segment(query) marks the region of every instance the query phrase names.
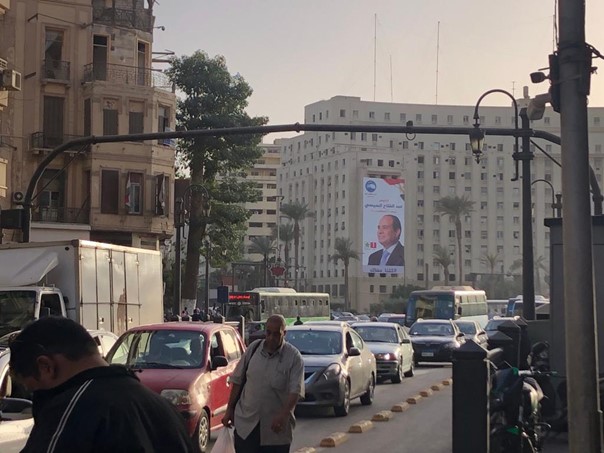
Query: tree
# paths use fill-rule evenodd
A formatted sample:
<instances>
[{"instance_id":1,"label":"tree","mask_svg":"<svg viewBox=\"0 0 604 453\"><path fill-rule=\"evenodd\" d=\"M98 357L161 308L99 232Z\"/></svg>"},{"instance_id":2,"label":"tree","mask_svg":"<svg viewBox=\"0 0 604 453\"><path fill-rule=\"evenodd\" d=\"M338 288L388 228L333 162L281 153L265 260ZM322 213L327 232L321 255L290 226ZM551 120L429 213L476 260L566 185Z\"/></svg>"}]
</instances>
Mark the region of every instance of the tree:
<instances>
[{"instance_id":1,"label":"tree","mask_svg":"<svg viewBox=\"0 0 604 453\"><path fill-rule=\"evenodd\" d=\"M534 259L534 274L535 290L535 294L542 294L541 279L541 271L544 271L545 275L548 275L549 271L549 268L546 264L545 258L541 255L540 255ZM522 270L523 266L523 259L516 259L509 268L509 271L512 275L516 270Z\"/></svg>"},{"instance_id":2,"label":"tree","mask_svg":"<svg viewBox=\"0 0 604 453\"><path fill-rule=\"evenodd\" d=\"M284 278L284 286L287 287L288 276L289 268L289 258L290 246L291 242L294 238L294 225L290 223L280 224L278 228L279 228L279 233L277 236L277 227L273 227L273 238L277 239L278 236L279 241L284 243L284 265L285 269ZM280 244L276 244L279 251L280 249Z\"/></svg>"},{"instance_id":3,"label":"tree","mask_svg":"<svg viewBox=\"0 0 604 453\"><path fill-rule=\"evenodd\" d=\"M495 268L499 260L499 252L491 253L486 252L480 259L481 264L489 268L489 274L490 272L489 281L490 285L489 290L489 294L493 297L495 290L495 280L494 276L495 272Z\"/></svg>"},{"instance_id":4,"label":"tree","mask_svg":"<svg viewBox=\"0 0 604 453\"><path fill-rule=\"evenodd\" d=\"M449 267L453 264L450 253L448 249L440 245L435 245L435 248L433 256L435 262L443 268L445 283L445 285L448 285L450 281L450 276Z\"/></svg>"},{"instance_id":5,"label":"tree","mask_svg":"<svg viewBox=\"0 0 604 453\"><path fill-rule=\"evenodd\" d=\"M459 273L458 280L460 286L463 280L462 251L462 225L461 218L473 211L474 202L469 200L468 196L465 195L461 197L455 196L448 196L437 200L435 212L443 215L447 215L451 221L455 224L457 244L458 271Z\"/></svg>"},{"instance_id":6,"label":"tree","mask_svg":"<svg viewBox=\"0 0 604 453\"><path fill-rule=\"evenodd\" d=\"M345 292L344 296L345 306L346 310L350 308L349 288L349 266L352 259L359 260L359 253L353 249L353 243L351 239L347 238L336 238L334 246L335 253L330 258L337 264L341 260L344 265L344 288Z\"/></svg>"},{"instance_id":7,"label":"tree","mask_svg":"<svg viewBox=\"0 0 604 453\"><path fill-rule=\"evenodd\" d=\"M269 237L265 236L255 237L251 239L251 247L254 252L263 255L264 279L264 286L267 287L268 275L268 271L269 255L275 251L275 243L273 239Z\"/></svg>"},{"instance_id":8,"label":"tree","mask_svg":"<svg viewBox=\"0 0 604 453\"><path fill-rule=\"evenodd\" d=\"M188 166L192 185L202 185L209 191L209 201L202 190L190 190L190 202L187 207L190 213L185 272L183 284L183 297L187 306L193 305L195 299L200 253L208 224L214 224L211 248L220 250L237 249L232 242L217 244L216 239L230 240L241 239L241 226L247 222L249 215L242 207L244 203L258 200L260 195L253 183L227 176L237 176L252 165L263 153L259 147L261 135L234 135L221 137L200 137L179 141L177 151L181 161ZM171 80L182 95L177 104L177 125L188 130L232 127L259 126L267 123L267 117L251 117L245 112L252 89L240 75L230 75L223 56L211 58L204 52L198 51L192 55L172 59L170 68L167 72ZM204 207L210 204L212 208L210 218L203 217ZM226 175L227 179L216 181L219 175ZM222 232L223 228L232 230L233 234Z\"/></svg>"},{"instance_id":9,"label":"tree","mask_svg":"<svg viewBox=\"0 0 604 453\"><path fill-rule=\"evenodd\" d=\"M281 212L292 220L294 224L293 232L294 234L294 289L298 289L299 252L300 228L300 222L307 218L314 217L314 213L309 210L307 204L296 201L297 202L288 203L281 205Z\"/></svg>"}]
</instances>

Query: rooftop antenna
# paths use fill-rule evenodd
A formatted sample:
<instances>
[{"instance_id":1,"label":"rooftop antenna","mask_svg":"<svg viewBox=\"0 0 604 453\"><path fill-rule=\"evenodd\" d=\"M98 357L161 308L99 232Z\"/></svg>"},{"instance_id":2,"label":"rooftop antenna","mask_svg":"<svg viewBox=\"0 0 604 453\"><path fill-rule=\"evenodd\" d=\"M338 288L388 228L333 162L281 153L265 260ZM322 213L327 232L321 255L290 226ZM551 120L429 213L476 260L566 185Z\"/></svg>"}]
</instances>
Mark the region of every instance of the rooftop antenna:
<instances>
[{"instance_id":1,"label":"rooftop antenna","mask_svg":"<svg viewBox=\"0 0 604 453\"><path fill-rule=\"evenodd\" d=\"M375 103L376 97L376 60L377 38L377 15L378 14L374 13L374 69L374 74L373 95L373 100Z\"/></svg>"},{"instance_id":2,"label":"rooftop antenna","mask_svg":"<svg viewBox=\"0 0 604 453\"><path fill-rule=\"evenodd\" d=\"M440 25L440 21L438 21L437 28L437 38L436 59L436 75L435 104L438 105L438 92L439 70L439 39Z\"/></svg>"}]
</instances>

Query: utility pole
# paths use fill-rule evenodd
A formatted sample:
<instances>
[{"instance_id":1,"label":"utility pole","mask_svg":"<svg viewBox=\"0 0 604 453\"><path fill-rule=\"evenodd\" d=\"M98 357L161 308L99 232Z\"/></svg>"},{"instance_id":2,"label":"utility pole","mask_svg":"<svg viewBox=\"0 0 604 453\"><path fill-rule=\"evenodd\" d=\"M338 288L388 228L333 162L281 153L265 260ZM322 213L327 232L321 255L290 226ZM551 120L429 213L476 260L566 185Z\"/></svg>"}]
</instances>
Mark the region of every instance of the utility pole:
<instances>
[{"instance_id":1,"label":"utility pole","mask_svg":"<svg viewBox=\"0 0 604 453\"><path fill-rule=\"evenodd\" d=\"M522 137L522 153L515 149L515 152L520 154L520 159L522 162L522 240L523 262L523 313L525 318L529 320L535 320L535 301L534 278L533 231L531 182L531 162L533 158L533 154L530 149L530 138L527 134ZM520 110L521 128L524 131L531 129L526 107Z\"/></svg>"},{"instance_id":2,"label":"utility pole","mask_svg":"<svg viewBox=\"0 0 604 453\"><path fill-rule=\"evenodd\" d=\"M587 99L591 67L591 51L585 46L585 1L559 0L559 80L552 80L552 89L559 89L559 103L561 118L562 191L565 202L563 221L564 296L566 346L566 361L569 438L570 452L600 453L602 447L601 418L599 403L597 340L597 327L595 320L591 216L589 192L589 162L587 122ZM556 73L555 68L550 68L551 72Z\"/></svg>"}]
</instances>

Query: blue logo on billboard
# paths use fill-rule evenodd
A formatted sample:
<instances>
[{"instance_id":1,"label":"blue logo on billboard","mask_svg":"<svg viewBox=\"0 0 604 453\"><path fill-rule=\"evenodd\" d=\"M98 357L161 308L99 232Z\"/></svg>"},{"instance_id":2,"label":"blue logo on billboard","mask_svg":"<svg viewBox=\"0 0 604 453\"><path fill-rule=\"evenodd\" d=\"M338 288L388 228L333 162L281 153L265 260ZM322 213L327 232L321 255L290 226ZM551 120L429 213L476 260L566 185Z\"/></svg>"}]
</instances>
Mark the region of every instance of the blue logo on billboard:
<instances>
[{"instance_id":1,"label":"blue logo on billboard","mask_svg":"<svg viewBox=\"0 0 604 453\"><path fill-rule=\"evenodd\" d=\"M365 187L366 191L371 193L375 191L377 189L377 185L376 184L373 180L370 180L366 182Z\"/></svg>"}]
</instances>

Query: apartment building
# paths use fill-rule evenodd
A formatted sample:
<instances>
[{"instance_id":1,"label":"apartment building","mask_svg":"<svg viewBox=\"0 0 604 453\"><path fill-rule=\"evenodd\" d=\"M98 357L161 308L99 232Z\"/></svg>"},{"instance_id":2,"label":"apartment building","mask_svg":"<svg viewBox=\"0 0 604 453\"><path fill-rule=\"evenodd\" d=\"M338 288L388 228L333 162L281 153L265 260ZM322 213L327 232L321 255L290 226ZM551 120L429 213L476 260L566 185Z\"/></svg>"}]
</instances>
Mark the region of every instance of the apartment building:
<instances>
[{"instance_id":1,"label":"apartment building","mask_svg":"<svg viewBox=\"0 0 604 453\"><path fill-rule=\"evenodd\" d=\"M3 133L14 137L10 163L7 195L13 208L26 189L33 172L50 150L76 137L95 135L116 135L169 130L175 126L175 97L171 85L163 73L152 68L152 49L154 25L152 3L141 0L87 0L57 1L13 0L4 20L5 38L0 45L0 51L12 55L11 62L23 75L21 92L2 113ZM173 206L170 201L174 183L174 149L171 141L100 143L68 151L54 160L45 171L38 185L34 203L31 239L35 241L63 238L88 238L99 241L157 249L161 240L171 237L173 230ZM4 231L7 240L20 240L17 231Z\"/></svg>"},{"instance_id":2,"label":"apartment building","mask_svg":"<svg viewBox=\"0 0 604 453\"><path fill-rule=\"evenodd\" d=\"M1 115L0 117L0 209L8 209L10 206L10 202L7 197L8 193L9 162L12 152L12 148L9 138L2 133L4 129ZM0 77L2 80L0 90L0 113L8 106L10 93L15 93L4 86L3 80L4 70L9 69L6 50L0 50ZM10 8L10 0L0 0L0 40L4 39L6 33L5 20L4 22L5 15Z\"/></svg>"},{"instance_id":3,"label":"apartment building","mask_svg":"<svg viewBox=\"0 0 604 453\"><path fill-rule=\"evenodd\" d=\"M254 252L251 241L254 237L272 237L275 228L279 221L278 217L279 213L279 204L282 198L277 196L277 172L280 166L281 154L280 156L281 146L274 144L261 144L260 146L264 151L262 156L257 161L252 169L248 171L247 179L256 183L258 189L262 190L262 198L258 202L248 203L246 206L251 213L251 217L248 221L248 230L244 240L245 260L254 261L259 261L263 259L262 255Z\"/></svg>"},{"instance_id":4,"label":"apartment building","mask_svg":"<svg viewBox=\"0 0 604 453\"><path fill-rule=\"evenodd\" d=\"M334 251L335 237L351 238L358 252L363 244L363 177L405 179L404 237L405 265L403 274L370 274L362 272L362 260L353 260L350 269L350 290L352 307L366 311L371 304L388 298L395 286L405 283L428 287L445 284L443 269L435 263L434 254L437 246L449 248L453 262L449 285L457 282L455 225L435 211L435 203L444 196L467 196L474 202L474 210L463 219L462 251L464 282L471 283L476 274L492 272L485 259L486 255L497 255L495 272L505 274L522 255L522 207L521 182L513 159L514 137L486 136L483 156L478 164L474 160L467 136L459 135L414 135L375 133L312 132L275 142L281 145L282 161L277 180L278 190L285 202L302 201L317 215L303 222L300 246L301 288L330 292L336 301L343 301L344 266L329 259ZM456 106L384 103L364 101L357 97L336 96L305 106L305 122L315 124L404 125L410 120L415 125L472 127L474 106ZM532 165L533 224L535 258L549 267L549 231L543 224L544 219L552 216L552 197L561 190L561 169L532 144L535 153ZM604 118L604 108L589 108L590 160L598 181L602 185L604 131L601 125ZM486 99L478 111L482 127L514 128L514 111L512 107L488 107ZM559 115L548 108L541 120L532 122L532 128L560 135ZM560 162L560 147L537 139L536 144ZM548 293L543 272L536 284L536 292ZM529 100L519 99L519 106Z\"/></svg>"}]
</instances>

